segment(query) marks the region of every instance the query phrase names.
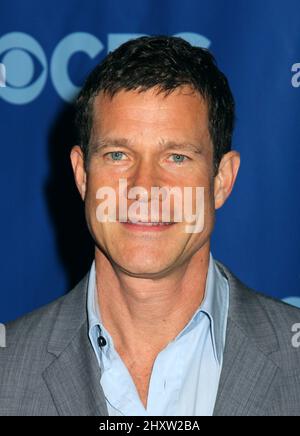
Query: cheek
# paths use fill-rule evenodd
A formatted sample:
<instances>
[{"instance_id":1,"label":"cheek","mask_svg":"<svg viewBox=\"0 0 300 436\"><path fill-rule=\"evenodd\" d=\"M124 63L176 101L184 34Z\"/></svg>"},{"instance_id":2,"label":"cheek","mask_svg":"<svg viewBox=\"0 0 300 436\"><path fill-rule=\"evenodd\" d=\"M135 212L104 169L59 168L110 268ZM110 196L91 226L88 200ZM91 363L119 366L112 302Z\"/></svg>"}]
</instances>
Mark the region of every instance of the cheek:
<instances>
[{"instance_id":1,"label":"cheek","mask_svg":"<svg viewBox=\"0 0 300 436\"><path fill-rule=\"evenodd\" d=\"M214 220L215 209L214 208L214 189L213 180L212 178L200 181L200 185L204 188L203 212L204 218L204 229L206 229L206 231L210 231L209 230L213 224Z\"/></svg>"},{"instance_id":2,"label":"cheek","mask_svg":"<svg viewBox=\"0 0 300 436\"><path fill-rule=\"evenodd\" d=\"M107 185L107 183L99 177L95 177L93 174L89 174L88 179L86 195L85 200L85 212L89 227L94 226L98 224L96 214L98 204L101 200L97 199L97 193L100 188Z\"/></svg>"},{"instance_id":3,"label":"cheek","mask_svg":"<svg viewBox=\"0 0 300 436\"><path fill-rule=\"evenodd\" d=\"M213 180L211 180L208 184L205 189L205 209L206 207L205 215L210 217L212 216L214 217L215 210L214 205L214 187Z\"/></svg>"},{"instance_id":4,"label":"cheek","mask_svg":"<svg viewBox=\"0 0 300 436\"><path fill-rule=\"evenodd\" d=\"M213 177L209 174L207 170L202 172L200 177L195 178L185 178L184 182L184 186L188 186L192 187L203 188L204 192L204 202L206 206L214 203L214 186Z\"/></svg>"}]
</instances>

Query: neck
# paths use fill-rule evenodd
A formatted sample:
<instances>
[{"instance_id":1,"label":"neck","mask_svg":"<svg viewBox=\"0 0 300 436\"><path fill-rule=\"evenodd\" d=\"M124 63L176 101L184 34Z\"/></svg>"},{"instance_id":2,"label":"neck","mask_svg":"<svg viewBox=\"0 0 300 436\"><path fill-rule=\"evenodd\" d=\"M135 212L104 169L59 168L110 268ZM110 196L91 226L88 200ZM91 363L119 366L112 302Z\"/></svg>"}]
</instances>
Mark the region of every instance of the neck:
<instances>
[{"instance_id":1,"label":"neck","mask_svg":"<svg viewBox=\"0 0 300 436\"><path fill-rule=\"evenodd\" d=\"M159 352L172 340L176 337L192 317L202 301L204 296L209 260L209 243L206 243L188 262L166 277L155 279L146 279L133 277L126 274L110 262L102 252L96 248L95 257L97 290L102 322L111 335L117 350L121 355L133 356L144 353L154 359Z\"/></svg>"}]
</instances>

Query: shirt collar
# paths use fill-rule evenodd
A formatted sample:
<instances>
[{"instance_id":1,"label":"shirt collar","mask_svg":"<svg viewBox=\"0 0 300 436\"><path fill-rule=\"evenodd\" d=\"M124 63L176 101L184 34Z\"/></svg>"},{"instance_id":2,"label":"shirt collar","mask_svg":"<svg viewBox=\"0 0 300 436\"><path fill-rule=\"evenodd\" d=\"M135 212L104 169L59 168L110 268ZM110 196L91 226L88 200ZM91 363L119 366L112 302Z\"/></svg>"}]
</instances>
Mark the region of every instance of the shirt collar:
<instances>
[{"instance_id":1,"label":"shirt collar","mask_svg":"<svg viewBox=\"0 0 300 436\"><path fill-rule=\"evenodd\" d=\"M206 313L210 320L211 326L212 339L215 353L219 363L221 364L222 360L225 343L227 319L229 303L229 286L227 278L222 274L213 258L212 254L210 252L210 258L204 298L199 309L195 312L201 312Z\"/></svg>"},{"instance_id":2,"label":"shirt collar","mask_svg":"<svg viewBox=\"0 0 300 436\"><path fill-rule=\"evenodd\" d=\"M198 325L201 319L201 314L206 314L210 321L211 336L216 359L221 365L225 341L226 327L229 299L229 287L227 279L218 268L211 253L207 275L204 299L199 307L196 311L191 319L181 332L177 335L176 340L183 336ZM103 325L98 307L98 301L96 289L96 282L95 261L93 261L90 271L88 284L87 303L87 308L89 328L89 336L93 347L99 359L99 349L97 341L100 334L106 338L107 346L102 350L109 358L113 347L113 339Z\"/></svg>"}]
</instances>

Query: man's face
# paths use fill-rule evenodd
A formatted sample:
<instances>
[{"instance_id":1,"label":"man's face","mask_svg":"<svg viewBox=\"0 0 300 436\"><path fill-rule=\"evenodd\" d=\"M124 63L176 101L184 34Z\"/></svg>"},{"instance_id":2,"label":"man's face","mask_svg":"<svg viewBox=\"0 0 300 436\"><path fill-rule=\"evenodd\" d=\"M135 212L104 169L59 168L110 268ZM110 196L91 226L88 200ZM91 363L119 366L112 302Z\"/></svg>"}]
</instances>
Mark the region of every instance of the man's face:
<instances>
[{"instance_id":1,"label":"man's face","mask_svg":"<svg viewBox=\"0 0 300 436\"><path fill-rule=\"evenodd\" d=\"M215 207L213 167L213 148L208 129L208 110L206 104L199 94L186 87L177 89L167 96L163 93L158 94L156 88L144 92L132 91L121 91L112 98L101 94L95 99L93 125L91 136L92 153L89 161L83 198L85 199L87 222L97 248L103 252L120 268L131 275L139 277L161 277L179 268L197 252L207 250L209 246L209 238L213 228ZM133 224L128 222L99 222L96 214L100 201L95 196L100 187L112 187L116 193L117 211L119 210L119 179L126 180L128 192L133 187L144 187L147 191L151 200L151 187L178 187L182 189L186 187L204 187L204 227L200 233L186 233L186 222L180 222L164 225ZM132 203L133 199L128 199L128 206ZM159 220L163 221L161 214Z\"/></svg>"}]
</instances>

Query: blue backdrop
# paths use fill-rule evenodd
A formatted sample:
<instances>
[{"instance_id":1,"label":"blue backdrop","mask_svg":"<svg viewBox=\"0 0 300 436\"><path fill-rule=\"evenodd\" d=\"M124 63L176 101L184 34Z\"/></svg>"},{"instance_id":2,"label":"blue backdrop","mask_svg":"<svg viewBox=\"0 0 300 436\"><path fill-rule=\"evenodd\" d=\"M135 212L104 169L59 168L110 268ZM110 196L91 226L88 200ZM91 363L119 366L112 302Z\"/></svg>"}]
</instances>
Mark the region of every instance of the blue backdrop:
<instances>
[{"instance_id":1,"label":"blue backdrop","mask_svg":"<svg viewBox=\"0 0 300 436\"><path fill-rule=\"evenodd\" d=\"M70 103L88 72L111 50L126 40L140 34L159 34L182 35L192 43L209 47L216 57L219 65L228 77L237 103L237 121L233 144L241 154L241 168L235 189L226 205L218 212L212 250L215 257L225 263L246 283L260 291L279 298L294 297L293 303L300 302L300 231L300 203L299 199L300 165L299 143L300 137L300 1L196 0L118 0L27 1L13 0L0 3L0 62L2 66L2 86L6 69L6 87L0 87L1 163L2 208L0 217L1 245L1 274L0 321L5 322L55 299L71 288L86 273L93 254L91 240L85 226L81 202L74 185L69 160L69 151L73 141L72 110Z\"/></svg>"}]
</instances>

